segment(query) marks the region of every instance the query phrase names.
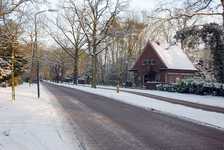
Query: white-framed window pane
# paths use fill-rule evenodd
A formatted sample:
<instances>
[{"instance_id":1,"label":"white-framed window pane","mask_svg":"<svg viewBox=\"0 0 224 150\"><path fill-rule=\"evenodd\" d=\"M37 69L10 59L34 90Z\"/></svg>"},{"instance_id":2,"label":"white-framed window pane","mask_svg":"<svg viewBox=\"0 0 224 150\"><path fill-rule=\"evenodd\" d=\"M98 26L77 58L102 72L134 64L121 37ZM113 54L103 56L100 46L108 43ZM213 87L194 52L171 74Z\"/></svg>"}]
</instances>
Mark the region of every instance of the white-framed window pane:
<instances>
[{"instance_id":1,"label":"white-framed window pane","mask_svg":"<svg viewBox=\"0 0 224 150\"><path fill-rule=\"evenodd\" d=\"M146 63L146 59L143 59L142 64L145 65Z\"/></svg>"},{"instance_id":2,"label":"white-framed window pane","mask_svg":"<svg viewBox=\"0 0 224 150\"><path fill-rule=\"evenodd\" d=\"M174 76L172 75L170 75L170 83L174 83Z\"/></svg>"},{"instance_id":3,"label":"white-framed window pane","mask_svg":"<svg viewBox=\"0 0 224 150\"><path fill-rule=\"evenodd\" d=\"M147 64L151 64L151 59L147 59Z\"/></svg>"},{"instance_id":4,"label":"white-framed window pane","mask_svg":"<svg viewBox=\"0 0 224 150\"><path fill-rule=\"evenodd\" d=\"M156 75L156 82L161 82L161 75Z\"/></svg>"},{"instance_id":5,"label":"white-framed window pane","mask_svg":"<svg viewBox=\"0 0 224 150\"><path fill-rule=\"evenodd\" d=\"M152 62L153 66L156 62L156 61L153 57Z\"/></svg>"}]
</instances>

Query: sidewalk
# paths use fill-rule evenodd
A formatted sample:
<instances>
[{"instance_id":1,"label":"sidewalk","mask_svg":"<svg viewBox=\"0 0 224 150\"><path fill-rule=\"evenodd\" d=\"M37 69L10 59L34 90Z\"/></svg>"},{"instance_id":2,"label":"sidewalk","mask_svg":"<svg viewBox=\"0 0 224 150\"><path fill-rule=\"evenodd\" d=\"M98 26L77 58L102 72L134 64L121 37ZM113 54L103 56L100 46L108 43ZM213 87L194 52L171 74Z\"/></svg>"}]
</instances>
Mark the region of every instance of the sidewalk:
<instances>
[{"instance_id":1,"label":"sidewalk","mask_svg":"<svg viewBox=\"0 0 224 150\"><path fill-rule=\"evenodd\" d=\"M72 150L76 149L78 150L78 146L74 144L75 140L70 138L72 137L69 134L69 125L66 119L57 112L50 102L49 97L53 97L43 90L42 85L40 88L41 93L40 98L37 98L37 85L33 84L30 88L28 83L24 83L23 85L15 87L16 91L16 100L12 101L11 91L11 87L4 88L0 88L0 150L15 150L19 149L40 150Z\"/></svg>"}]
</instances>

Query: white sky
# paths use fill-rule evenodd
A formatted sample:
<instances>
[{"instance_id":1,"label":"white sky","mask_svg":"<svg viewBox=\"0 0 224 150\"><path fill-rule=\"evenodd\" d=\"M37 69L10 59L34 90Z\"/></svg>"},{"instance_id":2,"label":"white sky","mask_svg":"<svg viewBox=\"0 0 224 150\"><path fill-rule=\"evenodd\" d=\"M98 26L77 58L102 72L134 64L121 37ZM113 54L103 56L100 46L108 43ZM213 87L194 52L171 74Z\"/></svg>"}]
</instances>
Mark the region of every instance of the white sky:
<instances>
[{"instance_id":1,"label":"white sky","mask_svg":"<svg viewBox=\"0 0 224 150\"><path fill-rule=\"evenodd\" d=\"M147 9L152 9L157 5L155 0L131 0L130 5L130 6L134 8ZM214 6L218 6L216 5L221 4L220 1L220 0L215 0L211 3L213 7ZM219 11L222 11L221 7L220 6Z\"/></svg>"},{"instance_id":2,"label":"white sky","mask_svg":"<svg viewBox=\"0 0 224 150\"><path fill-rule=\"evenodd\" d=\"M155 3L154 0L131 0L130 5L130 6L134 8L147 9L151 9L156 6L153 4Z\"/></svg>"}]
</instances>

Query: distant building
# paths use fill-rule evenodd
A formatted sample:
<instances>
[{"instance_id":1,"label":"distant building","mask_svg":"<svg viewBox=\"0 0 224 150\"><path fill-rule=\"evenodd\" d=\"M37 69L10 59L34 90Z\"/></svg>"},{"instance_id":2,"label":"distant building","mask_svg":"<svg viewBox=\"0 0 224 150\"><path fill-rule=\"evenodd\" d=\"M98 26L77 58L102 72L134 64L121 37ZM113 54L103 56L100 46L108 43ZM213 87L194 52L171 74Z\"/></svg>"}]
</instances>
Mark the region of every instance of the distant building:
<instances>
[{"instance_id":1,"label":"distant building","mask_svg":"<svg viewBox=\"0 0 224 150\"><path fill-rule=\"evenodd\" d=\"M201 78L203 78L207 80L215 80L215 76L214 72L213 72L204 65L202 60L199 61L194 63L195 67L200 71L195 75L198 76Z\"/></svg>"},{"instance_id":2,"label":"distant building","mask_svg":"<svg viewBox=\"0 0 224 150\"><path fill-rule=\"evenodd\" d=\"M177 44L170 44L151 41L148 41L142 51L132 68L128 71L133 71L138 78L141 78L143 83L145 83L148 81L154 82L169 83L176 83L182 79L188 78L192 78L194 77L194 73L198 71L184 52Z\"/></svg>"}]
</instances>

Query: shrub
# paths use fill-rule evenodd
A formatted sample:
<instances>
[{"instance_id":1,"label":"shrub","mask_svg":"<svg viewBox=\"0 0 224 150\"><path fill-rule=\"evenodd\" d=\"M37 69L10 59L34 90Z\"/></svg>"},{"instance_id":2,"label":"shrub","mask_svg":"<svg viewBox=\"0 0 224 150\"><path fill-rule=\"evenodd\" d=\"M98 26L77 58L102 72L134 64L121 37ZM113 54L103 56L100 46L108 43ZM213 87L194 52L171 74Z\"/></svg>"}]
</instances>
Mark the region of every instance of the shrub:
<instances>
[{"instance_id":1,"label":"shrub","mask_svg":"<svg viewBox=\"0 0 224 150\"><path fill-rule=\"evenodd\" d=\"M186 79L184 80L183 80L177 84L163 84L157 85L157 90L164 91L172 92L185 93L189 93L203 95L211 95L220 96L224 96L224 88L223 84L218 83L214 83L210 81L207 81L199 79Z\"/></svg>"}]
</instances>

